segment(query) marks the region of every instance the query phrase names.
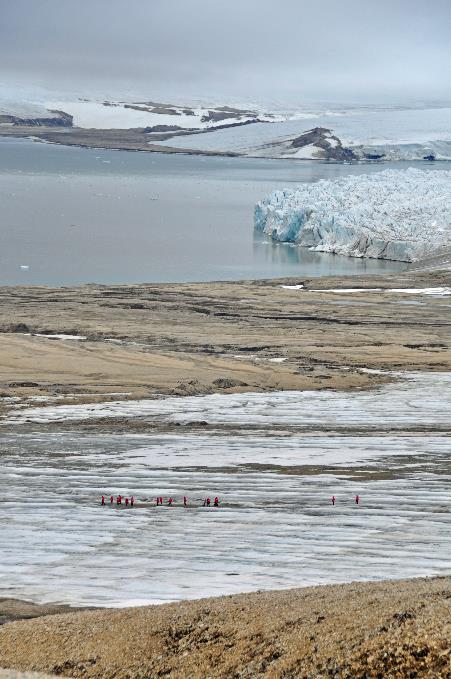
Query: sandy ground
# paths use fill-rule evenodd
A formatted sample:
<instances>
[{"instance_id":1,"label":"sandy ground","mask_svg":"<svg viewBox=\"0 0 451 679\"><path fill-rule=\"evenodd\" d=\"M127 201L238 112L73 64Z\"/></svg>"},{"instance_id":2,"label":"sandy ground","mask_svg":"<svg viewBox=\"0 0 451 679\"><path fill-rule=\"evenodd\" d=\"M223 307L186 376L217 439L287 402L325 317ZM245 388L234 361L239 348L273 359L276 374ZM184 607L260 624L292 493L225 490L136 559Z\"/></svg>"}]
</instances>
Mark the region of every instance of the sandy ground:
<instances>
[{"instance_id":1,"label":"sandy ground","mask_svg":"<svg viewBox=\"0 0 451 679\"><path fill-rule=\"evenodd\" d=\"M229 679L236 677L320 677L361 678L451 677L451 577L375 583L361 583L270 592L261 592L142 608L106 610L51 616L32 621L11 622L0 629L0 665L25 670L38 670L73 677L84 677L142 679L146 677L215 677Z\"/></svg>"},{"instance_id":2,"label":"sandy ground","mask_svg":"<svg viewBox=\"0 0 451 679\"><path fill-rule=\"evenodd\" d=\"M0 287L0 396L11 397L69 398L77 401L148 397L157 394L206 394L216 392L368 387L386 379L378 375L362 373L361 368L388 370L449 370L451 366L451 298L389 292L332 293L313 290L335 288L419 288L450 285L450 272L413 273L384 276L171 285L84 286L76 288ZM85 340L68 340L37 337L34 333L79 335ZM305 290L283 289L282 284L305 284Z\"/></svg>"}]
</instances>

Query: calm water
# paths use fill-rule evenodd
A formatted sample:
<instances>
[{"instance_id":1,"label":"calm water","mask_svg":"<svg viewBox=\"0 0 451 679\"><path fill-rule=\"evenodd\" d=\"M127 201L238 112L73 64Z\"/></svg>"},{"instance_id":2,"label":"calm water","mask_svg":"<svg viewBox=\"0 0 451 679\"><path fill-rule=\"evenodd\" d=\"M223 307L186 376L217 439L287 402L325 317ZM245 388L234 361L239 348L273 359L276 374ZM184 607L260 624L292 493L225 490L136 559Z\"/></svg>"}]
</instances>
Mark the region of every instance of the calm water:
<instances>
[{"instance_id":1,"label":"calm water","mask_svg":"<svg viewBox=\"0 0 451 679\"><path fill-rule=\"evenodd\" d=\"M387 167L408 167L416 163L360 164L355 166L304 161L179 156L71 148L3 138L0 142L0 188L1 210L0 248L0 284L41 284L58 285L94 282L101 283L227 280L295 275L307 276L392 271L405 267L401 263L354 259L311 252L287 245L271 243L253 232L253 209L255 202L276 188L348 174L379 171Z\"/></svg>"}]
</instances>

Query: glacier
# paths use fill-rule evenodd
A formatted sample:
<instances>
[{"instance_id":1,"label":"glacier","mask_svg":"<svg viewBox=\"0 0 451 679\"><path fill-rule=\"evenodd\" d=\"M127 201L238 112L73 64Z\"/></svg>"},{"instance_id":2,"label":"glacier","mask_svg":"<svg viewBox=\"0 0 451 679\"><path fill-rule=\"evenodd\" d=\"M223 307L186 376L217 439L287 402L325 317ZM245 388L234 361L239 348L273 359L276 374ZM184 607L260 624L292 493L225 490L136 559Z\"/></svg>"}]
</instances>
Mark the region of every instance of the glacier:
<instances>
[{"instance_id":1,"label":"glacier","mask_svg":"<svg viewBox=\"0 0 451 679\"><path fill-rule=\"evenodd\" d=\"M412 160L426 161L432 157L437 160L451 160L451 107L402 109L390 108L385 109L365 107L350 109L325 110L318 107L314 110L300 114L290 113L285 120L269 124L263 123L225 129L211 130L207 134L199 135L190 134L166 140L164 145L191 150L225 153L230 152L250 157L281 158L319 160L327 156L317 147L299 148L292 145L295 139L316 127L325 128L341 141L342 146L351 150L358 159L374 162L373 157L383 161Z\"/></svg>"},{"instance_id":2,"label":"glacier","mask_svg":"<svg viewBox=\"0 0 451 679\"><path fill-rule=\"evenodd\" d=\"M255 228L277 241L294 243L313 250L357 257L377 258L410 262L415 261L451 243L451 171L445 170L428 171L411 168L403 170L386 170L379 173L350 176L332 180L321 180L316 183L301 185L294 189L277 190L256 204L254 216Z\"/></svg>"}]
</instances>

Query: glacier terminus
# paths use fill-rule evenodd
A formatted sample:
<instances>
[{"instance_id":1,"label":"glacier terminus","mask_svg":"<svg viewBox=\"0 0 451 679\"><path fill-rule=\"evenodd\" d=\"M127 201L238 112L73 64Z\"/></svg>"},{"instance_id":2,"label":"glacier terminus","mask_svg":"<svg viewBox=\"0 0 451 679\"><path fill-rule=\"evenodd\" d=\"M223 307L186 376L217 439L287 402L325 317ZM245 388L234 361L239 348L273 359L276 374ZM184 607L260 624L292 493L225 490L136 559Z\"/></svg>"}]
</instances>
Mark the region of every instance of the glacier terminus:
<instances>
[{"instance_id":1,"label":"glacier terminus","mask_svg":"<svg viewBox=\"0 0 451 679\"><path fill-rule=\"evenodd\" d=\"M277 241L293 243L313 250L357 257L377 258L410 262L415 261L451 243L451 171L445 170L428 171L410 168L405 170L388 170L369 175L349 176L332 180L321 180L316 183L301 185L294 189L276 190L268 197L258 202L255 207L255 228Z\"/></svg>"}]
</instances>

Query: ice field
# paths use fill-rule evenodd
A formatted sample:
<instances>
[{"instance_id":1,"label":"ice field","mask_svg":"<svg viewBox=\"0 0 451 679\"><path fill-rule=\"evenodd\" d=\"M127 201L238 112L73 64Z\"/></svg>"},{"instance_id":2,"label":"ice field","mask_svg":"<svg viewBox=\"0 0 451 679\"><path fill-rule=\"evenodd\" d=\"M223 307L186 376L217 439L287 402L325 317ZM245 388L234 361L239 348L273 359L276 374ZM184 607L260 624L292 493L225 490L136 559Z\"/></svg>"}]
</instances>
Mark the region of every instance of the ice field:
<instances>
[{"instance_id":1,"label":"ice field","mask_svg":"<svg viewBox=\"0 0 451 679\"><path fill-rule=\"evenodd\" d=\"M5 421L9 423L40 423L74 421L96 418L129 417L140 416L162 422L187 422L203 420L209 423L233 426L259 425L268 427L273 425L303 427L380 427L387 429L399 426L451 424L451 373L402 373L402 378L376 389L344 392L328 390L308 391L287 391L267 393L214 394L206 396L175 397L111 402L96 404L70 404L12 410Z\"/></svg>"},{"instance_id":2,"label":"ice field","mask_svg":"<svg viewBox=\"0 0 451 679\"><path fill-rule=\"evenodd\" d=\"M167 399L141 402L104 405L117 415L140 416L166 423L203 419L215 425L211 428L136 435L115 433L89 434L63 427L66 420L104 415L99 406L59 406L16 411L14 425L4 426L0 444L1 478L0 526L2 537L2 558L0 564L0 595L44 601L123 606L253 590L345 581L416 576L449 572L451 561L450 463L451 373L417 374L371 391L249 394ZM101 494L135 495L138 504L131 510L99 506ZM203 497L219 495L220 509L201 507ZM155 507L156 495L176 499L175 507ZM40 424L59 421L57 431ZM189 497L189 508L182 507L183 494ZM355 493L361 495L361 505L354 504ZM337 496L337 505L331 506L331 495Z\"/></svg>"}]
</instances>

